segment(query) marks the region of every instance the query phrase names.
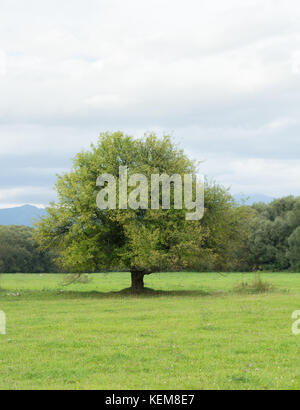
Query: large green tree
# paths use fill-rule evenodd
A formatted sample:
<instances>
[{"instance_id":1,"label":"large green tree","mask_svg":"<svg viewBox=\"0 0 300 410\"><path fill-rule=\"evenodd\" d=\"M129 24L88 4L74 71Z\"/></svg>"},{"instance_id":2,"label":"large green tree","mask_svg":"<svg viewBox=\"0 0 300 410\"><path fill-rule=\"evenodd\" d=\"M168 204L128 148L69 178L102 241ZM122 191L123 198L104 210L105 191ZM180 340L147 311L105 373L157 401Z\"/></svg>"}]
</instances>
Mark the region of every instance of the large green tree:
<instances>
[{"instance_id":1,"label":"large green tree","mask_svg":"<svg viewBox=\"0 0 300 410\"><path fill-rule=\"evenodd\" d=\"M110 209L102 210L97 207L96 200L99 189L95 184L100 174L111 174L118 180L120 166L127 166L129 175L139 173L144 175L150 180L151 174L191 174L195 175L197 171L197 164L189 159L184 153L173 144L168 136L159 138L149 133L139 140L119 132L101 134L98 143L89 150L80 153L75 157L71 171L58 177L56 187L59 201L48 208L48 216L41 220L37 226L37 239L44 249L53 248L59 253L58 264L66 271L77 273L121 270L131 272L133 290L141 290L144 286L144 276L154 272L217 269L228 266L232 253L232 244L243 235L240 229L240 221L244 216L241 209L237 209L232 198L227 191L218 185L206 183L205 215L203 219L198 221L186 221L186 209L149 209Z\"/></svg>"}]
</instances>

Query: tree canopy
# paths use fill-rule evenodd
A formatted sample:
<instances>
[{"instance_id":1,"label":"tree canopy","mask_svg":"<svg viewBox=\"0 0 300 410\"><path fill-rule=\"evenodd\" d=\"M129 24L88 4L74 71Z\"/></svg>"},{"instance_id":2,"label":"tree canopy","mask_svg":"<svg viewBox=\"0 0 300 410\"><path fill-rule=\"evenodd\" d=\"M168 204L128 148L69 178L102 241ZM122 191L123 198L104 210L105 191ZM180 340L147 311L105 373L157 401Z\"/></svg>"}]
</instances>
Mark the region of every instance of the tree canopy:
<instances>
[{"instance_id":1,"label":"tree canopy","mask_svg":"<svg viewBox=\"0 0 300 410\"><path fill-rule=\"evenodd\" d=\"M56 269L49 251L41 251L38 246L33 237L34 229L26 226L0 226L0 273L35 273L52 272L56 270Z\"/></svg>"},{"instance_id":2,"label":"tree canopy","mask_svg":"<svg viewBox=\"0 0 300 410\"><path fill-rule=\"evenodd\" d=\"M58 177L56 187L59 201L48 208L48 215L37 224L37 239L43 249L55 249L59 254L57 262L64 270L76 273L113 270L129 271L132 275L132 288L137 289L143 288L143 276L154 272L223 269L232 263L234 245L246 238L248 230L240 228L248 217L247 207L237 207L227 190L215 184L205 183L205 210L204 219L197 221L187 221L185 217L186 209L152 209L98 209L96 199L99 189L96 185L97 178L104 173L109 173L119 180L119 166L127 166L129 174L140 173L149 178L153 174L183 175L188 174L196 175L198 164L189 159L181 149L174 145L168 135L160 138L153 134L148 134L139 139L117 132L101 134L96 145L92 145L90 150L81 152L74 158L72 170Z\"/></svg>"},{"instance_id":3,"label":"tree canopy","mask_svg":"<svg viewBox=\"0 0 300 410\"><path fill-rule=\"evenodd\" d=\"M250 266L254 269L256 268L275 271L282 271L287 270L300 271L300 197L289 196L284 198L278 199L269 204L265 204L261 203L253 205L256 215L251 235L249 238L249 254L248 261Z\"/></svg>"}]
</instances>

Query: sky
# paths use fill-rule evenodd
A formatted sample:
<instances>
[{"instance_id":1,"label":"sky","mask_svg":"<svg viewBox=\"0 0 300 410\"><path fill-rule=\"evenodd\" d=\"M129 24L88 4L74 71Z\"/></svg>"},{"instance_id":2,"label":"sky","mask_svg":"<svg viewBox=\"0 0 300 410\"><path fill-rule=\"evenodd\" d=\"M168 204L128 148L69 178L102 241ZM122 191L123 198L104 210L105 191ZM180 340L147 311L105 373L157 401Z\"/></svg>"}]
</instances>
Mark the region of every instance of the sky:
<instances>
[{"instance_id":1,"label":"sky","mask_svg":"<svg viewBox=\"0 0 300 410\"><path fill-rule=\"evenodd\" d=\"M149 1L141 0L0 0L0 208L26 204L46 205L57 197L53 188L57 175L69 170L75 154L97 140L99 132L120 130L137 137L148 131L171 135L191 158L203 161L200 172L231 189L232 194L263 194L269 196L300 195L300 4L299 0L153 0Z\"/></svg>"}]
</instances>

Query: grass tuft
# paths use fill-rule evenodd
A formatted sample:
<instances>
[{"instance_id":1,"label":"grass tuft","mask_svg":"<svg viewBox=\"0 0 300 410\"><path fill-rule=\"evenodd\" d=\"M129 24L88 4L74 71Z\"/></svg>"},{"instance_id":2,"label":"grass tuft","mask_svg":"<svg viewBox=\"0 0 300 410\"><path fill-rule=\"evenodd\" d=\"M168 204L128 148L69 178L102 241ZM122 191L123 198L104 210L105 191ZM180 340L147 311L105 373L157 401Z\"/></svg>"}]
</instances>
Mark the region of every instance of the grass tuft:
<instances>
[{"instance_id":1,"label":"grass tuft","mask_svg":"<svg viewBox=\"0 0 300 410\"><path fill-rule=\"evenodd\" d=\"M234 291L237 293L255 294L268 293L274 290L274 286L270 283L262 280L260 273L256 273L252 282L248 283L249 282L243 282L239 284L234 287Z\"/></svg>"}]
</instances>

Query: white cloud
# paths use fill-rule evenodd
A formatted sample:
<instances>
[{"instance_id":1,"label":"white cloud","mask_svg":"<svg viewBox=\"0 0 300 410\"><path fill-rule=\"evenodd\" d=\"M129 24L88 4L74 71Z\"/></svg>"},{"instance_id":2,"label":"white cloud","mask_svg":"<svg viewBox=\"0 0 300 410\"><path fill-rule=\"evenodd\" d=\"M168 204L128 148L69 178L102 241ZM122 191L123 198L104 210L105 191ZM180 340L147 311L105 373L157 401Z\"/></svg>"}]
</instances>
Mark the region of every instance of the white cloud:
<instances>
[{"instance_id":1,"label":"white cloud","mask_svg":"<svg viewBox=\"0 0 300 410\"><path fill-rule=\"evenodd\" d=\"M223 173L219 174L219 180L224 182L228 186L233 186L233 193L245 192L251 194L259 193L274 197L278 197L291 194L300 195L300 189L299 185L300 177L300 166L299 161L271 160L251 158L242 161L237 159L235 159L227 163L227 169L222 169Z\"/></svg>"},{"instance_id":2,"label":"white cloud","mask_svg":"<svg viewBox=\"0 0 300 410\"><path fill-rule=\"evenodd\" d=\"M55 198L55 195L53 195L53 192L50 188L40 187L25 186L17 187L5 189L0 189L0 202L3 208L3 203L6 207L8 205L6 204L39 203L38 201L34 201L39 197L42 201L50 197Z\"/></svg>"},{"instance_id":3,"label":"white cloud","mask_svg":"<svg viewBox=\"0 0 300 410\"><path fill-rule=\"evenodd\" d=\"M15 155L15 162L14 167L18 166L19 159L25 156L33 156L44 158L48 156L52 161L55 156L59 158L62 156L70 158L83 149L87 149L93 141L95 141L98 135L97 128L91 130L90 128L82 129L76 129L75 127L53 126L45 126L42 124L24 124L14 125L7 124L5 125L0 125L0 155ZM47 164L48 168L52 164Z\"/></svg>"},{"instance_id":4,"label":"white cloud","mask_svg":"<svg viewBox=\"0 0 300 410\"><path fill-rule=\"evenodd\" d=\"M84 103L94 108L99 108L110 109L120 105L122 102L120 96L116 94L104 94L102 95L96 95L85 99Z\"/></svg>"},{"instance_id":5,"label":"white cloud","mask_svg":"<svg viewBox=\"0 0 300 410\"><path fill-rule=\"evenodd\" d=\"M7 58L6 53L2 50L0 48L0 76L5 76L7 72Z\"/></svg>"},{"instance_id":6,"label":"white cloud","mask_svg":"<svg viewBox=\"0 0 300 410\"><path fill-rule=\"evenodd\" d=\"M292 175L290 184L279 178L278 195L287 191L296 192L298 171L291 162L300 158L299 133L300 79L299 75L300 6L298 0L226 0L151 0L95 0L37 1L2 0L0 7L0 157L7 156L18 164L23 156L44 162L46 168L62 168L70 166L69 158L95 140L100 131L121 129L137 135L151 129L172 133L185 149L199 159L207 159L209 174L224 181L235 190L261 192L268 186L274 193L278 184L277 170ZM238 165L240 159L251 170L254 162L264 178L251 171L246 179ZM34 185L40 183L37 175ZM269 166L273 173L265 172Z\"/></svg>"},{"instance_id":7,"label":"white cloud","mask_svg":"<svg viewBox=\"0 0 300 410\"><path fill-rule=\"evenodd\" d=\"M296 51L294 52L293 52L291 57L292 73L298 75L300 74L300 51Z\"/></svg>"}]
</instances>

